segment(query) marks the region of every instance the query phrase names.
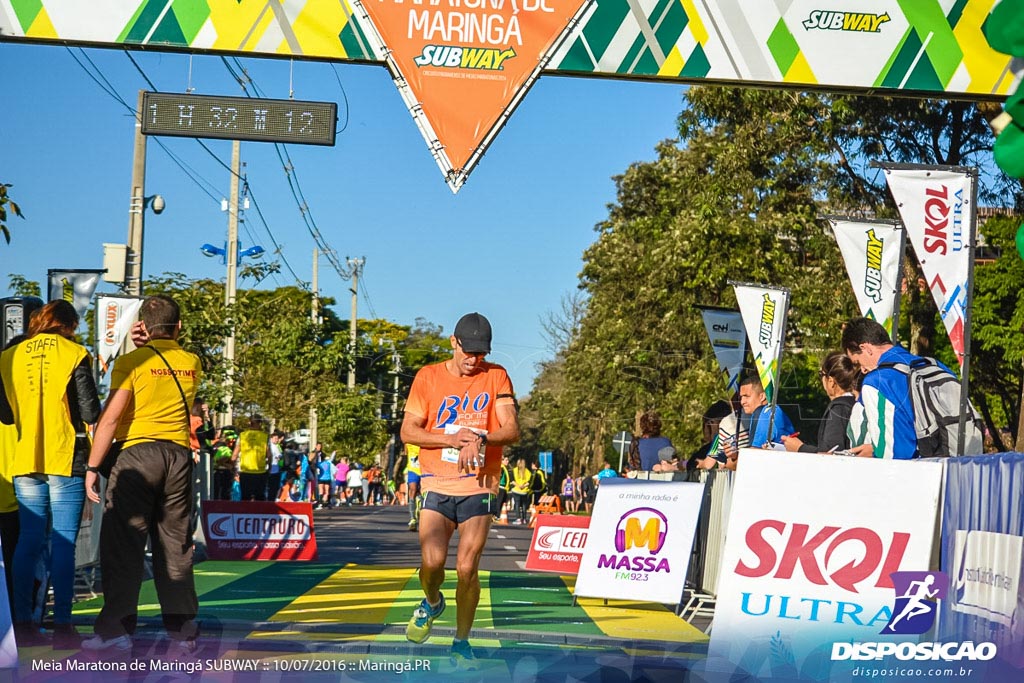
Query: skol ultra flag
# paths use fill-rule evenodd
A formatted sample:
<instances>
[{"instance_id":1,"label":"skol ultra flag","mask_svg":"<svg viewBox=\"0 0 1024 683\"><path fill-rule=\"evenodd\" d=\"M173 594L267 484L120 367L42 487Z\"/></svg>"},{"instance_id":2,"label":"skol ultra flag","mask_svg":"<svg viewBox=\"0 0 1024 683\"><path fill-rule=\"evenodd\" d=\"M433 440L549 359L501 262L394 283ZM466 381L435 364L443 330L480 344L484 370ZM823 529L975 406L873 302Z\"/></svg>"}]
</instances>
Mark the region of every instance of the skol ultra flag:
<instances>
[{"instance_id":1,"label":"skol ultra flag","mask_svg":"<svg viewBox=\"0 0 1024 683\"><path fill-rule=\"evenodd\" d=\"M738 389L739 374L742 368L746 350L746 334L741 313L737 310L698 306L702 313L704 325L719 365L720 371L727 384L727 389L731 392Z\"/></svg>"},{"instance_id":2,"label":"skol ultra flag","mask_svg":"<svg viewBox=\"0 0 1024 683\"><path fill-rule=\"evenodd\" d=\"M897 304L900 292L903 241L904 231L902 227L891 223L830 218L829 220L842 255L862 315L881 323L892 337L895 315L898 310Z\"/></svg>"},{"instance_id":3,"label":"skol ultra flag","mask_svg":"<svg viewBox=\"0 0 1024 683\"><path fill-rule=\"evenodd\" d=\"M778 380L778 364L785 336L784 331L789 302L789 290L759 285L733 283L739 308L754 358L755 366L769 402L774 403Z\"/></svg>"},{"instance_id":4,"label":"skol ultra flag","mask_svg":"<svg viewBox=\"0 0 1024 683\"><path fill-rule=\"evenodd\" d=\"M969 306L972 284L969 280L974 241L972 233L973 191L974 175L966 169L937 170L933 168L884 167L888 184L897 206L958 359L962 364L965 342L965 317Z\"/></svg>"},{"instance_id":5,"label":"skol ultra flag","mask_svg":"<svg viewBox=\"0 0 1024 683\"><path fill-rule=\"evenodd\" d=\"M64 300L72 304L80 317L84 315L90 304L94 292L104 271L100 270L65 270L49 269L48 274L48 283L49 301Z\"/></svg>"}]
</instances>

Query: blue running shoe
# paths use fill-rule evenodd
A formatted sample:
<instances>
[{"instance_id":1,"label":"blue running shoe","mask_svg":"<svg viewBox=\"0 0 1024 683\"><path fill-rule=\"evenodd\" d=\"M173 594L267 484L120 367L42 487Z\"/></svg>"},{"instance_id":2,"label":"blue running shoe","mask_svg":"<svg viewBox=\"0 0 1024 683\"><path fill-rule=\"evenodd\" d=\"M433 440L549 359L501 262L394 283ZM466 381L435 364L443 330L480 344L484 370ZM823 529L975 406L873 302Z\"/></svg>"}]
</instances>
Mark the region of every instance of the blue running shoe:
<instances>
[{"instance_id":1,"label":"blue running shoe","mask_svg":"<svg viewBox=\"0 0 1024 683\"><path fill-rule=\"evenodd\" d=\"M435 609L431 608L426 598L424 598L414 612L407 626L406 636L409 641L416 643L424 643L429 637L433 622L437 618L444 612L446 604L442 593L439 606Z\"/></svg>"},{"instance_id":2,"label":"blue running shoe","mask_svg":"<svg viewBox=\"0 0 1024 683\"><path fill-rule=\"evenodd\" d=\"M479 664L470 645L468 640L453 640L451 651L451 662L456 669L469 671L470 670L479 670Z\"/></svg>"}]
</instances>

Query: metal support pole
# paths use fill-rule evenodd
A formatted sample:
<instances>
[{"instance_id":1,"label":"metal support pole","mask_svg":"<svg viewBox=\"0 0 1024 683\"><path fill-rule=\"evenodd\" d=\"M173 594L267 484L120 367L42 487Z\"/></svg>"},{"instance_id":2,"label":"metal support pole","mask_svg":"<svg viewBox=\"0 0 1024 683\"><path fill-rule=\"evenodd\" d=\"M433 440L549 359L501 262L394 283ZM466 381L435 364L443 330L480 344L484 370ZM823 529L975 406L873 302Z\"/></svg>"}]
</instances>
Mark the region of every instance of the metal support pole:
<instances>
[{"instance_id":1,"label":"metal support pole","mask_svg":"<svg viewBox=\"0 0 1024 683\"><path fill-rule=\"evenodd\" d=\"M318 324L320 303L319 302L318 277L318 266L319 252L318 248L314 247L313 252L312 285L311 322L315 330ZM318 437L318 415L316 405L316 398L315 393L311 397L312 403L310 407L309 418L310 443L313 447L317 443Z\"/></svg>"},{"instance_id":2,"label":"metal support pole","mask_svg":"<svg viewBox=\"0 0 1024 683\"><path fill-rule=\"evenodd\" d=\"M225 293L225 306L230 312L236 300L238 254L239 250L238 239L238 213L240 166L240 142L236 140L232 142L232 154L230 188L230 197L228 207L228 232L226 260L227 266ZM233 423L233 389L235 348L234 319L231 323L231 331L225 343L224 356L227 368L227 375L225 383L226 395L225 424Z\"/></svg>"},{"instance_id":3,"label":"metal support pole","mask_svg":"<svg viewBox=\"0 0 1024 683\"><path fill-rule=\"evenodd\" d=\"M777 371L775 379L775 384L769 406L768 442L771 443L774 430L775 414L778 401L779 386L778 385L781 378L781 365L784 352L785 343L786 327L788 319L788 310L790 302L790 293L788 289L783 289L784 303L780 333L779 348L777 358Z\"/></svg>"},{"instance_id":4,"label":"metal support pole","mask_svg":"<svg viewBox=\"0 0 1024 683\"><path fill-rule=\"evenodd\" d=\"M125 270L125 290L128 295L141 296L141 286L143 258L145 195L146 136L142 134L143 96L145 91L139 90L138 101L135 117L135 134L129 216L129 224Z\"/></svg>"},{"instance_id":5,"label":"metal support pole","mask_svg":"<svg viewBox=\"0 0 1024 683\"><path fill-rule=\"evenodd\" d=\"M978 168L970 168L969 173L972 180L972 189L970 211L968 249L969 259L965 298L964 327L964 342L963 356L961 362L961 393L957 455L963 456L965 447L965 431L969 408L969 380L971 349L971 334L974 280L975 250L977 231ZM981 455L973 453L969 455Z\"/></svg>"},{"instance_id":6,"label":"metal support pole","mask_svg":"<svg viewBox=\"0 0 1024 683\"><path fill-rule=\"evenodd\" d=\"M892 329L891 338L894 345L898 344L898 329L899 325L902 293L902 287L904 275L905 254L906 246L906 227L900 224L900 241L899 250L898 273L896 280L896 290L894 294L895 299L893 309Z\"/></svg>"},{"instance_id":7,"label":"metal support pole","mask_svg":"<svg viewBox=\"0 0 1024 683\"><path fill-rule=\"evenodd\" d=\"M365 258L358 258L354 259L347 259L348 264L351 269L352 277L352 284L350 291L352 295L351 302L350 333L350 349L349 370L347 380L347 388L352 391L355 386L355 361L357 330L357 305L358 283L359 275L362 267L365 262Z\"/></svg>"}]
</instances>

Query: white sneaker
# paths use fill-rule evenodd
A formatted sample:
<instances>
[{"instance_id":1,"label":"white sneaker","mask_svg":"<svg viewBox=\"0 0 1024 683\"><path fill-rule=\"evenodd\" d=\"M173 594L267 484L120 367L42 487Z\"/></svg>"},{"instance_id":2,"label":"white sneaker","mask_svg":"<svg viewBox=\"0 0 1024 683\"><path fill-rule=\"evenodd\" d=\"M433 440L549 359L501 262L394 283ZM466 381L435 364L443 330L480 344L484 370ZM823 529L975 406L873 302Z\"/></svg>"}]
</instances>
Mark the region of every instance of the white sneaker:
<instances>
[{"instance_id":1,"label":"white sneaker","mask_svg":"<svg viewBox=\"0 0 1024 683\"><path fill-rule=\"evenodd\" d=\"M126 634L110 639L103 639L101 636L97 635L82 641L81 646L83 650L92 651L106 651L116 653L129 654L132 649L132 642L131 637Z\"/></svg>"}]
</instances>

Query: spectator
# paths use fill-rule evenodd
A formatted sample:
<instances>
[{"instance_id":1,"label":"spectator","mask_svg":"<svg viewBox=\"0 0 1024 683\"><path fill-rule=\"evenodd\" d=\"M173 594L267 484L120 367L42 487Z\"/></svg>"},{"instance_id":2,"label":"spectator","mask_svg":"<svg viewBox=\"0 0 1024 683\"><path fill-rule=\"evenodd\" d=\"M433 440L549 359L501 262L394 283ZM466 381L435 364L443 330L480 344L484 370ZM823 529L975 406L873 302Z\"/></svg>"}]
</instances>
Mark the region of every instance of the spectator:
<instances>
[{"instance_id":1,"label":"spectator","mask_svg":"<svg viewBox=\"0 0 1024 683\"><path fill-rule=\"evenodd\" d=\"M255 415L250 417L248 429L242 431L234 447L233 458L239 465L239 480L241 491L241 501L266 501L270 450L269 435L263 430L263 422L260 416Z\"/></svg>"},{"instance_id":2,"label":"spectator","mask_svg":"<svg viewBox=\"0 0 1024 683\"><path fill-rule=\"evenodd\" d=\"M817 443L804 443L797 436L784 437L784 445L789 452L827 453L847 449L849 445L847 431L853 406L856 400L852 393L861 374L855 364L844 354L840 352L829 353L822 363L819 375L824 389L830 400L819 426Z\"/></svg>"},{"instance_id":3,"label":"spectator","mask_svg":"<svg viewBox=\"0 0 1024 683\"><path fill-rule=\"evenodd\" d=\"M540 497L546 493L547 485L546 473L540 468L539 463L535 462L531 465L532 471L532 475L530 488L533 495L532 502L533 506L539 505Z\"/></svg>"},{"instance_id":4,"label":"spectator","mask_svg":"<svg viewBox=\"0 0 1024 683\"><path fill-rule=\"evenodd\" d=\"M277 500L281 502L293 502L294 498L301 486L299 478L301 454L298 450L298 445L292 440L283 441L282 468L282 485Z\"/></svg>"},{"instance_id":5,"label":"spectator","mask_svg":"<svg viewBox=\"0 0 1024 683\"><path fill-rule=\"evenodd\" d=\"M575 483L571 472L567 472L562 482L561 489L561 498L564 512L575 512L574 499L575 501Z\"/></svg>"},{"instance_id":6,"label":"spectator","mask_svg":"<svg viewBox=\"0 0 1024 683\"><path fill-rule=\"evenodd\" d=\"M48 545L50 549L50 575L54 596L54 647L65 649L78 647L80 639L71 621L71 608L74 591L75 548L85 496L84 478L89 445L85 424L96 423L100 407L87 350L73 339L80 318L72 305L63 300L48 303L32 315L26 339L0 354L0 422L14 426L17 433L10 472L19 504L19 534L13 558L14 626L19 647L43 644L38 624L33 623L32 597L36 566Z\"/></svg>"},{"instance_id":7,"label":"spectator","mask_svg":"<svg viewBox=\"0 0 1024 683\"><path fill-rule=\"evenodd\" d=\"M2 550L9 607L11 618L10 623L14 623L13 570L13 558L19 535L19 508L14 489L12 472L13 470L15 446L18 438L17 428L13 425L8 425L0 421L0 546ZM9 342L7 349L25 339L23 335L18 335Z\"/></svg>"},{"instance_id":8,"label":"spectator","mask_svg":"<svg viewBox=\"0 0 1024 683\"><path fill-rule=\"evenodd\" d=\"M585 513L589 515L596 499L597 481L597 474L592 477L587 474L586 470L582 470L580 488Z\"/></svg>"},{"instance_id":9,"label":"spectator","mask_svg":"<svg viewBox=\"0 0 1024 683\"><path fill-rule=\"evenodd\" d=\"M198 357L182 349L177 341L181 326L178 304L168 296L150 296L140 306L140 330L147 339L146 345L118 359L111 374L110 395L100 418L90 454L85 485L90 501L99 502L98 470L114 438L124 445L109 476L101 530L100 551L104 604L95 622L94 636L81 644L86 650L130 653L137 620L139 595L144 572L147 542L152 549L152 570L164 626L173 643L172 653L188 656L196 651L198 601L193 577L193 544L191 536L191 494L193 463L189 446L190 407L198 385L201 365Z\"/></svg>"},{"instance_id":10,"label":"spectator","mask_svg":"<svg viewBox=\"0 0 1024 683\"><path fill-rule=\"evenodd\" d=\"M340 506L343 504L351 506L348 496L348 476L350 467L347 456L342 456L338 461L335 470L335 482L336 498L335 505Z\"/></svg>"},{"instance_id":11,"label":"spectator","mask_svg":"<svg viewBox=\"0 0 1024 683\"><path fill-rule=\"evenodd\" d=\"M213 500L231 500L231 492L235 479L235 460L233 454L237 439L237 432L233 426L226 426L221 429L220 436L213 444L214 469L213 474Z\"/></svg>"},{"instance_id":12,"label":"spectator","mask_svg":"<svg viewBox=\"0 0 1024 683\"><path fill-rule=\"evenodd\" d=\"M419 459L420 447L406 443L407 461L405 471L407 486L407 503L410 515L408 525L410 531L418 531L419 517L422 505L422 497L420 492L421 470Z\"/></svg>"},{"instance_id":13,"label":"spectator","mask_svg":"<svg viewBox=\"0 0 1024 683\"><path fill-rule=\"evenodd\" d=\"M516 467L512 470L512 493L514 504L517 514L514 524L523 525L527 520L527 510L532 497L531 486L533 476L530 470L526 467L524 458L519 458L516 463Z\"/></svg>"},{"instance_id":14,"label":"spectator","mask_svg":"<svg viewBox=\"0 0 1024 683\"><path fill-rule=\"evenodd\" d=\"M743 420L743 410L738 390L730 399L730 412L720 420L717 438L710 452L717 461L724 462L726 468L734 469L739 450L750 446L750 435Z\"/></svg>"},{"instance_id":15,"label":"spectator","mask_svg":"<svg viewBox=\"0 0 1024 683\"><path fill-rule=\"evenodd\" d=\"M363 488L362 465L358 463L351 463L348 475L347 487L350 501L353 496L357 497L357 503L361 503L365 501L363 497Z\"/></svg>"},{"instance_id":16,"label":"spectator","mask_svg":"<svg viewBox=\"0 0 1024 683\"><path fill-rule=\"evenodd\" d=\"M675 448L671 446L666 446L658 451L659 462L655 464L651 471L656 472L673 472L678 471L679 460L677 452Z\"/></svg>"},{"instance_id":17,"label":"spectator","mask_svg":"<svg viewBox=\"0 0 1024 683\"><path fill-rule=\"evenodd\" d=\"M921 358L898 345L894 345L884 327L876 321L865 318L856 318L847 323L842 332L842 349L864 374L859 402L865 409L867 433L866 442L855 451L859 454L891 459L911 459L919 455L913 408L906 374L886 365L896 363L910 365Z\"/></svg>"},{"instance_id":18,"label":"spectator","mask_svg":"<svg viewBox=\"0 0 1024 683\"><path fill-rule=\"evenodd\" d=\"M659 463L658 454L659 450L672 444L668 438L661 435L662 421L657 412L650 410L642 414L639 421L639 425L641 433L639 437L635 437L631 443L629 463L631 467L645 471L652 471L655 464Z\"/></svg>"},{"instance_id":19,"label":"spectator","mask_svg":"<svg viewBox=\"0 0 1024 683\"><path fill-rule=\"evenodd\" d=\"M508 501L509 493L512 485L512 481L508 457L503 455L499 478L499 485L497 495L497 509L498 515L495 515L494 520L496 522L500 521L500 515Z\"/></svg>"},{"instance_id":20,"label":"spectator","mask_svg":"<svg viewBox=\"0 0 1024 683\"><path fill-rule=\"evenodd\" d=\"M321 451L317 465L317 479L318 495L314 507L317 508L330 508L330 496L331 482L334 476L332 469L332 463L329 456L325 453Z\"/></svg>"},{"instance_id":21,"label":"spectator","mask_svg":"<svg viewBox=\"0 0 1024 683\"><path fill-rule=\"evenodd\" d=\"M595 475L599 481L610 478L614 478L618 476L613 468L609 462L605 462L604 466L600 472ZM671 452L674 454L674 447Z\"/></svg>"},{"instance_id":22,"label":"spectator","mask_svg":"<svg viewBox=\"0 0 1024 683\"><path fill-rule=\"evenodd\" d=\"M280 430L276 430L270 435L269 444L270 455L269 468L267 482L267 500L273 501L277 500L281 488L284 471L282 441L285 435Z\"/></svg>"},{"instance_id":23,"label":"spectator","mask_svg":"<svg viewBox=\"0 0 1024 683\"><path fill-rule=\"evenodd\" d=\"M756 375L752 374L745 377L740 384L740 402L744 412L741 418L741 423L747 424L747 432L752 435L750 445L755 448L763 447L770 443L781 443L781 437L793 434L795 430L790 420L781 407L776 406L774 410L774 419L767 409L769 404L760 378Z\"/></svg>"},{"instance_id":24,"label":"spectator","mask_svg":"<svg viewBox=\"0 0 1024 683\"><path fill-rule=\"evenodd\" d=\"M200 397L196 397L192 406L190 422L191 427L190 444L194 454L194 461L197 465L200 461L200 453L210 449L216 433L210 414L210 409L208 403Z\"/></svg>"},{"instance_id":25,"label":"spectator","mask_svg":"<svg viewBox=\"0 0 1024 683\"><path fill-rule=\"evenodd\" d=\"M723 449L721 458L717 459L715 454L721 451L717 448L722 420L733 414L730 404L724 400L719 400L712 404L705 412L702 417L702 432L703 444L688 457L686 464L686 472L692 472L697 469L713 469L719 467L724 467L726 458Z\"/></svg>"}]
</instances>

